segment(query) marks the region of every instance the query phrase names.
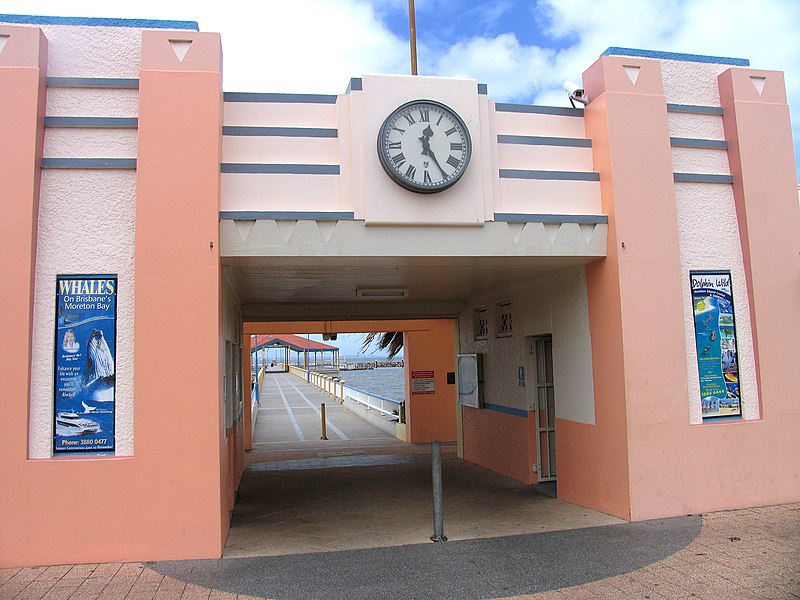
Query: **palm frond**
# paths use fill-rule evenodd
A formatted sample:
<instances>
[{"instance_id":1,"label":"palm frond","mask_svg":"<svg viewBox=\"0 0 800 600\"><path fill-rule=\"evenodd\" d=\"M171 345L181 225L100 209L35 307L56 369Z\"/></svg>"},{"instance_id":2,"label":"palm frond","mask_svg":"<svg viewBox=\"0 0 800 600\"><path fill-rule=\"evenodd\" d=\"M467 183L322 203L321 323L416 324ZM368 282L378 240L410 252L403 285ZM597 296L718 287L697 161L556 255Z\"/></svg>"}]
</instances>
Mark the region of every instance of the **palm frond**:
<instances>
[{"instance_id":1,"label":"palm frond","mask_svg":"<svg viewBox=\"0 0 800 600\"><path fill-rule=\"evenodd\" d=\"M366 334L362 343L361 352L366 352L367 349L374 344L378 351L387 351L387 356L388 360L392 360L403 348L403 332L372 332Z\"/></svg>"}]
</instances>

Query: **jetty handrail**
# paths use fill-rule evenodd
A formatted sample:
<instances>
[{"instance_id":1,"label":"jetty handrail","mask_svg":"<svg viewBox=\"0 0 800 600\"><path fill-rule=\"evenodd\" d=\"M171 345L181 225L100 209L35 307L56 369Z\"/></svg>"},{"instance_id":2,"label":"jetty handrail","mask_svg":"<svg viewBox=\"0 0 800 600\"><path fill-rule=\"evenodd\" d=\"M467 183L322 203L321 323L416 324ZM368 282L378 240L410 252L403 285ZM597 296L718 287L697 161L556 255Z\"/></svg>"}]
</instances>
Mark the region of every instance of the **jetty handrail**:
<instances>
[{"instance_id":1,"label":"jetty handrail","mask_svg":"<svg viewBox=\"0 0 800 600\"><path fill-rule=\"evenodd\" d=\"M405 401L402 401L386 397L344 384L344 389L350 392L355 392L355 394L347 394L347 398L364 405L369 409L375 410L391 418L397 418L400 422L401 412L401 408ZM398 407L393 409L387 409L385 403Z\"/></svg>"},{"instance_id":2,"label":"jetty handrail","mask_svg":"<svg viewBox=\"0 0 800 600\"><path fill-rule=\"evenodd\" d=\"M401 423L405 423L405 401L393 399L348 385L345 381L313 370L309 371L301 367L290 366L289 371L295 375L306 380L331 396L341 403L349 400L365 406L369 410L374 410L391 419L396 419Z\"/></svg>"}]
</instances>

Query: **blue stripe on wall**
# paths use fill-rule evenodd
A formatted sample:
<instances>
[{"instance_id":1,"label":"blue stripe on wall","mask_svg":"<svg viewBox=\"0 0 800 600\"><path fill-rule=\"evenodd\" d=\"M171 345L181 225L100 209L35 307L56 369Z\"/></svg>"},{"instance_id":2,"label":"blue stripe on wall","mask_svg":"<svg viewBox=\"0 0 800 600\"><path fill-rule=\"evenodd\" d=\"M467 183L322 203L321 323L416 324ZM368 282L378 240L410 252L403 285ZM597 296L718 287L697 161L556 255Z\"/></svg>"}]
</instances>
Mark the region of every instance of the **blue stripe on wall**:
<instances>
[{"instance_id":1,"label":"blue stripe on wall","mask_svg":"<svg viewBox=\"0 0 800 600\"><path fill-rule=\"evenodd\" d=\"M250 126L223 126L223 135L232 136L253 136L276 137L299 137L322 138L334 138L338 137L338 130L334 128L316 128L294 127L272 127Z\"/></svg>"},{"instance_id":2,"label":"blue stripe on wall","mask_svg":"<svg viewBox=\"0 0 800 600\"><path fill-rule=\"evenodd\" d=\"M261 93L235 92L223 92L223 100L226 102L243 102L266 103L300 103L323 104L335 104L337 100L338 96L334 95L314 94Z\"/></svg>"},{"instance_id":3,"label":"blue stripe on wall","mask_svg":"<svg viewBox=\"0 0 800 600\"><path fill-rule=\"evenodd\" d=\"M138 118L132 117L64 117L53 116L44 118L44 126L49 127L80 128L138 128Z\"/></svg>"},{"instance_id":4,"label":"blue stripe on wall","mask_svg":"<svg viewBox=\"0 0 800 600\"><path fill-rule=\"evenodd\" d=\"M139 78L109 78L87 77L47 77L46 81L47 87L64 87L87 88L135 89L139 88Z\"/></svg>"},{"instance_id":5,"label":"blue stripe on wall","mask_svg":"<svg viewBox=\"0 0 800 600\"><path fill-rule=\"evenodd\" d=\"M561 223L608 224L608 215L585 215L563 214L537 214L515 213L494 213L494 222L509 222L526 223L530 222L537 223Z\"/></svg>"},{"instance_id":6,"label":"blue stripe on wall","mask_svg":"<svg viewBox=\"0 0 800 600\"><path fill-rule=\"evenodd\" d=\"M39 25L97 26L110 27L123 27L145 29L174 29L199 31L198 23L194 21L162 20L110 18L76 17L46 16L8 14L0 14L0 22L7 23Z\"/></svg>"},{"instance_id":7,"label":"blue stripe on wall","mask_svg":"<svg viewBox=\"0 0 800 600\"><path fill-rule=\"evenodd\" d=\"M41 163L42 168L86 169L111 169L136 170L137 159L122 158L42 158Z\"/></svg>"},{"instance_id":8,"label":"blue stripe on wall","mask_svg":"<svg viewBox=\"0 0 800 600\"><path fill-rule=\"evenodd\" d=\"M560 146L567 147L575 147L592 148L592 143L590 139L538 136L498 134L497 139L498 143L509 144L532 145Z\"/></svg>"},{"instance_id":9,"label":"blue stripe on wall","mask_svg":"<svg viewBox=\"0 0 800 600\"><path fill-rule=\"evenodd\" d=\"M509 407L501 405L488 403L484 403L484 408L490 410L524 418L528 418L528 411L521 409Z\"/></svg>"},{"instance_id":10,"label":"blue stripe on wall","mask_svg":"<svg viewBox=\"0 0 800 600\"><path fill-rule=\"evenodd\" d=\"M263 164L241 163L221 163L221 173L265 174L286 174L309 175L337 175L341 172L339 165L297 164Z\"/></svg>"},{"instance_id":11,"label":"blue stripe on wall","mask_svg":"<svg viewBox=\"0 0 800 600\"><path fill-rule=\"evenodd\" d=\"M749 59L733 58L669 52L617 47L610 47L603 52L601 56L627 56L669 60L690 62L733 65L746 67L750 65Z\"/></svg>"},{"instance_id":12,"label":"blue stripe on wall","mask_svg":"<svg viewBox=\"0 0 800 600\"><path fill-rule=\"evenodd\" d=\"M541 106L504 103L496 103L495 108L496 112L506 112L525 113L544 114L560 116L583 117L583 109L561 107Z\"/></svg>"},{"instance_id":13,"label":"blue stripe on wall","mask_svg":"<svg viewBox=\"0 0 800 600\"><path fill-rule=\"evenodd\" d=\"M553 171L547 170L499 169L499 178L542 180L563 180L586 181L600 181L600 173L592 172Z\"/></svg>"},{"instance_id":14,"label":"blue stripe on wall","mask_svg":"<svg viewBox=\"0 0 800 600\"><path fill-rule=\"evenodd\" d=\"M728 184L733 183L733 177L729 175L709 174L683 173L674 173L674 182L687 182L710 183L719 183Z\"/></svg>"},{"instance_id":15,"label":"blue stripe on wall","mask_svg":"<svg viewBox=\"0 0 800 600\"><path fill-rule=\"evenodd\" d=\"M667 103L667 111L675 113L703 114L718 115L723 115L723 111L722 107L699 105Z\"/></svg>"},{"instance_id":16,"label":"blue stripe on wall","mask_svg":"<svg viewBox=\"0 0 800 600\"><path fill-rule=\"evenodd\" d=\"M339 211L341 212L311 211L220 211L219 215L220 219L237 220L306 220L327 221L354 220L354 212Z\"/></svg>"}]
</instances>

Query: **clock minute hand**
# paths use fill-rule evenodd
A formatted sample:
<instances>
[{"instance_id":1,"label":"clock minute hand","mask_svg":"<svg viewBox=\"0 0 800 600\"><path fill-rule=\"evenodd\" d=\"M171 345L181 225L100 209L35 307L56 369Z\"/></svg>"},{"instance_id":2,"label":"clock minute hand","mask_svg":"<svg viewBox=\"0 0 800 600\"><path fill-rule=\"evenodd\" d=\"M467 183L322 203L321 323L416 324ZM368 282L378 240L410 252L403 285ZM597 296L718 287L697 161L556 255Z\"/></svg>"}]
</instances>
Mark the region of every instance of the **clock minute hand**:
<instances>
[{"instance_id":1,"label":"clock minute hand","mask_svg":"<svg viewBox=\"0 0 800 600\"><path fill-rule=\"evenodd\" d=\"M429 124L423 132L423 136L419 138L422 144L422 154L431 158L441 173L443 177L448 177L438 162L430 146L430 138L434 134Z\"/></svg>"}]
</instances>

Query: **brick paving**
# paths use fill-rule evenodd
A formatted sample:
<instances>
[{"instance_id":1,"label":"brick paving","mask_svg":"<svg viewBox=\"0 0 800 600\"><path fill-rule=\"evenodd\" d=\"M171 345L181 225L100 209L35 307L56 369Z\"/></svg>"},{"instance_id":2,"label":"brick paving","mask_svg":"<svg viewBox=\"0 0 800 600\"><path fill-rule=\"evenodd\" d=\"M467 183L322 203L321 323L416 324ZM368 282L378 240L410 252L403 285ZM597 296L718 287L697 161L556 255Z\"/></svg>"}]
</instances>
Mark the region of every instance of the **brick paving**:
<instances>
[{"instance_id":1,"label":"brick paving","mask_svg":"<svg viewBox=\"0 0 800 600\"><path fill-rule=\"evenodd\" d=\"M703 524L699 536L686 547L665 559L626 574L574 587L559 589L527 596L517 596L516 600L561 600L638 598L647 599L765 599L778 600L800 598L800 503L759 508L711 513L703 516ZM202 587L159 574L142 564L132 563L49 566L0 570L0 600L96 600L100 599L119 600L254 600L262 597L241 595ZM331 590L331 598L335 597L335 590Z\"/></svg>"}]
</instances>

